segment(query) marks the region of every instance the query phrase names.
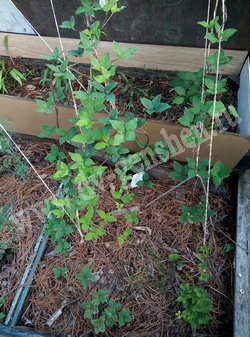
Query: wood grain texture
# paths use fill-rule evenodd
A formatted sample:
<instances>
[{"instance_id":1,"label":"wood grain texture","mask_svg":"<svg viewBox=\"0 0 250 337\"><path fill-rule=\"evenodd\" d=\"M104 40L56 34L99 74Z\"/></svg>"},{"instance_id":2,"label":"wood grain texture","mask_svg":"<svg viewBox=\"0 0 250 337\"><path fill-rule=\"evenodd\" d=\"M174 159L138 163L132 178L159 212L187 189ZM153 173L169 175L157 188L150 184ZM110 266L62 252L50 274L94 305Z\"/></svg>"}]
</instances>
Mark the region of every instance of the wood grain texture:
<instances>
[{"instance_id":1,"label":"wood grain texture","mask_svg":"<svg viewBox=\"0 0 250 337\"><path fill-rule=\"evenodd\" d=\"M111 59L115 60L114 64L118 66L136 68L142 68L146 64L148 69L159 70L174 71L183 70L198 71L203 65L204 50L201 48L195 48L168 46L141 44L134 44L120 43L123 49L133 46L138 50L132 59L117 59L113 51L113 47L112 42L102 41L98 49L99 56L103 55L108 51L110 51ZM42 54L50 54L51 52L48 46L53 50L55 46L60 46L58 38L50 37L43 37L27 35L17 34L8 34L9 46L9 50L12 57L19 57L35 59L42 59ZM238 75L245 59L247 55L247 51L226 50L224 55L230 55L234 57L230 63L222 67L221 70L223 74L234 75ZM66 52L71 49L75 49L80 41L77 39L63 38L62 40L63 48ZM0 33L0 55L7 56L3 41L7 33ZM89 54L87 54L82 58L69 57L72 62L89 63Z\"/></svg>"},{"instance_id":2,"label":"wood grain texture","mask_svg":"<svg viewBox=\"0 0 250 337\"><path fill-rule=\"evenodd\" d=\"M250 280L250 262L249 258L250 240L250 201L249 197L250 193L250 170L247 171L239 176L238 191L237 216L237 236L236 240L238 245L236 245L235 268L235 278L234 301L234 337L250 337L250 306L249 302Z\"/></svg>"},{"instance_id":3,"label":"wood grain texture","mask_svg":"<svg viewBox=\"0 0 250 337\"><path fill-rule=\"evenodd\" d=\"M126 6L126 9L114 15L105 29L106 34L102 39L111 41L116 40L122 42L127 42L167 45L199 47L203 47L205 31L201 26L197 25L198 21L206 20L207 10L207 1L194 0L120 0L118 4ZM226 49L250 50L250 0L226 0L227 12L227 17L226 28L235 28L239 31L223 45ZM50 1L32 0L13 0L14 3L41 35L52 36L57 36L57 33L52 12ZM71 17L80 4L80 0L69 0L65 1L57 0L53 0L58 23L60 24ZM82 30L86 27L84 14L76 17L76 28ZM77 37L77 32L65 29L59 29L63 37ZM96 13L96 19L103 19L103 15L99 12ZM221 6L219 2L217 14L221 17ZM214 7L215 1L211 1L211 17Z\"/></svg>"},{"instance_id":4,"label":"wood grain texture","mask_svg":"<svg viewBox=\"0 0 250 337\"><path fill-rule=\"evenodd\" d=\"M6 127L11 131L28 135L34 135L36 136L42 132L42 124L46 124L51 127L56 124L56 118L55 113L50 114L40 113L35 111L38 106L35 101L12 97L5 95L0 95L0 114L4 119L6 123ZM186 161L186 157L194 157L193 149L188 146L180 137L187 134L190 130L179 125L149 120L140 128L149 135L149 146L164 138L168 146L174 146L178 151L174 153L171 158L175 160ZM212 164L221 159L225 166L231 168L235 167L240 160L246 153L250 147L250 137L244 136L239 136L238 134L224 133L215 133L213 140L213 147ZM75 109L63 106L58 106L59 114L59 124L60 128L67 129L72 126L68 119L75 117ZM201 144L200 159L207 159L209 151L210 133L205 134L206 141ZM141 150L134 141L125 143L131 152ZM100 118L106 116L106 113L95 113L95 122ZM145 135L137 134L137 139L146 142L147 138ZM104 124L95 123L95 127L101 126Z\"/></svg>"}]
</instances>

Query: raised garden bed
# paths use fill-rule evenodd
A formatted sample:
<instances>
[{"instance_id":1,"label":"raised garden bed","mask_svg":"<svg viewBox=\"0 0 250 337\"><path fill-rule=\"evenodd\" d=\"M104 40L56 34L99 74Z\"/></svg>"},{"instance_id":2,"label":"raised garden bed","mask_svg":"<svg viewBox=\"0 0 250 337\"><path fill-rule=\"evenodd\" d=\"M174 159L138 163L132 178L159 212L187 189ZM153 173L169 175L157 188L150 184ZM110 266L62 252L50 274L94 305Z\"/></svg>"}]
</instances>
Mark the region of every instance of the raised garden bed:
<instances>
[{"instance_id":1,"label":"raised garden bed","mask_svg":"<svg viewBox=\"0 0 250 337\"><path fill-rule=\"evenodd\" d=\"M224 93L225 82L218 74L220 63L227 64L231 58L224 55L220 42L227 40L237 30L224 28L227 15L223 6L222 23L218 16L207 22L199 23L211 32L205 36L212 43L219 43L219 51L206 58L205 70L192 75L193 80L175 85L179 104L186 102L181 125L149 120L144 123L130 112L122 116L127 108L138 110L134 97L142 93L148 98L140 99L145 108L141 113L166 110L168 106L166 102L174 91L152 93L155 98L150 98L152 88L132 86L129 78L117 73L118 85L112 82L116 67L111 64L109 52L100 58L96 46L100 38L99 23L95 23L80 33L81 42L77 50L70 50L71 55L92 52L90 74L87 78L90 90L77 91L74 96L80 100L79 109L57 104L51 109L58 97L65 93L62 84L74 79L68 67L68 60L60 59L58 48L46 58L59 63L48 67L52 70L50 81L55 76L49 102L39 101L40 110L49 114L39 116L35 113L36 103L30 100L2 96L2 105L8 129L25 134L37 134L41 132L41 124L48 124L43 129L45 137L52 137L54 130L61 136L60 143L73 140L79 148L65 154L63 148L51 147L52 152L47 159L64 158L66 162L58 161L54 176L61 184L53 183L58 193L49 191L53 198L45 203L46 216L45 221L46 234L51 236L51 242L35 276L28 303L22 311L22 320L38 329L48 325L48 331L63 335L82 335L95 332L105 336L148 336L169 334L175 336L203 335L208 336L231 334L224 329L225 317L221 308L228 308L231 300L227 287L231 275L230 264L225 263L233 247L234 227L230 221L232 203L210 193L209 177L218 187L222 180L230 175L231 170L249 149L249 137L220 131L231 131L226 125L237 124L234 119L225 120L225 107L221 100L217 101L217 93ZM183 181L179 184L166 177L161 181L150 182L145 172L151 164L170 172L172 163L159 165L158 157L163 162L167 161L170 152L172 158L187 162L186 167L174 161L171 178ZM115 42L113 46L117 59L129 59L135 52L134 48L127 49ZM97 166L93 160L95 151L104 149L116 164L116 168L105 167L107 158L103 156ZM139 185L133 190L129 184L134 167L142 162ZM99 8L91 6L91 11L102 10L107 12L119 11L115 5L108 9L102 1ZM74 28L74 17L63 23L63 28ZM71 125L69 121L76 114L77 118L69 136L66 131ZM26 98L37 88L32 84L28 84ZM119 99L118 109L115 109L115 98L112 89ZM77 10L76 15L87 12L84 6ZM127 92L129 102L124 104L121 99ZM120 89L119 81L124 81L127 88ZM179 324L180 317L192 325ZM199 92L203 78L203 93ZM19 113L14 113L12 102ZM222 226L227 226L227 232L222 231ZM37 317L42 318L43 323L36 321ZM174 112L178 119L179 108ZM216 69L216 77L210 74ZM73 99L75 108L79 102ZM223 121L218 130L216 124ZM168 110L172 122L171 112L174 108ZM231 114L237 116L233 107ZM143 149L139 151L138 140ZM62 253L58 261L57 252ZM6 324L10 322L8 313ZM86 76L80 75L83 82Z\"/></svg>"},{"instance_id":2,"label":"raised garden bed","mask_svg":"<svg viewBox=\"0 0 250 337\"><path fill-rule=\"evenodd\" d=\"M176 96L175 92L169 83L171 79L167 78L163 74L159 77L153 79L147 78L147 74L140 78L122 74L117 76L118 86L115 93L119 99L118 107L121 115L130 109L139 117L143 118L147 117L147 121L141 128L149 137L148 147L163 138L164 138L169 145L176 147L178 151L174 152L170 157L176 160L185 161L187 157L191 157L193 150L181 137L189 132L189 129L179 125L178 119L183 113L183 108L174 104L168 110L158 114L146 115L145 110L140 101L140 97L149 97L161 93L164 101L171 103ZM36 136L41 133L41 125L46 124L51 127L56 124L56 113L48 114L40 114L35 111L38 106L34 99L37 97L46 98L48 94L49 86L49 79L45 82L44 87L40 82L43 78L43 66L35 64L25 64L17 62L17 67L25 73L29 73L30 69L34 69L31 74L27 78L27 82L22 86L10 86L10 95L0 95L0 112L4 119L8 130L19 133L32 135ZM233 132L237 131L237 123L234 121L228 124L227 118L222 119L222 123L223 127L214 132L212 162L216 162L219 157L226 167L233 168L248 151L250 142L250 138L246 135L242 136ZM76 115L74 109L63 105L58 105L58 119L60 128L69 129L72 125L68 120ZM236 97L237 85L231 82L228 93L219 96L226 106L231 105L237 106ZM206 140L201 146L200 158L204 159L208 158L208 146L210 139L210 133L205 131L204 136ZM133 152L139 149L135 142L130 142L125 145ZM137 135L137 140L146 142L148 138L144 135ZM99 112L95 114L95 121L107 114ZM82 81L86 82L89 77L85 78L85 71L76 69L83 72ZM79 87L76 82L75 91ZM245 115L242 122L244 124ZM95 127L100 126L95 123Z\"/></svg>"},{"instance_id":3,"label":"raised garden bed","mask_svg":"<svg viewBox=\"0 0 250 337\"><path fill-rule=\"evenodd\" d=\"M180 284L184 282L199 283L197 265L200 261L194 256L203 240L203 228L200 224L188 223L182 224L178 223L181 205L194 205L199 201L202 191L198 186L183 185L166 196L145 207L150 202L175 185L171 178L163 181L154 181L151 189L142 186L132 190L137 194L133 203L126 207L135 206L139 208L138 216L140 223L132 225L133 233L122 247L118 245L117 236L129 228L122 216L118 216L118 221L108 225L106 235L97 241L96 246L86 242L82 245L78 234L72 233L67 236L67 240L72 243L72 248L66 258L53 252L55 244L49 242L43 258L38 266L31 289L23 310L19 324L34 328L37 332L45 332L62 336L91 336L92 326L89 321L83 319L83 309L78 306L91 294L84 290L75 276L88 263L96 278L98 288L106 286L111 296L125 308L130 308L133 321L122 328L108 328L107 332L101 336L172 336L181 337L193 335L189 325L176 318L175 314L180 308L180 304L176 303L177 293ZM31 255L35 242L41 231L43 219L42 207L43 200L49 196L41 182L32 171L23 182L11 173L6 172L0 176L1 207L7 204L17 196L17 201L11 212L11 231L5 230L1 232L1 242L8 241L8 247L1 258L0 291L6 298L3 311L7 313ZM211 207L217 208L217 215L214 219L207 244L210 249L209 258L211 277L206 284L206 290L213 301L214 308L211 312L211 323L204 328L197 329L196 333L207 336L231 336L233 308L232 303L232 264L233 252L225 253L225 245L234 237L235 221L232 200L211 194ZM25 154L31 156L31 161L53 191L58 188L49 177L55 170L55 166L44 159L52 144L43 144L25 140L16 139ZM101 186L99 205L106 211L115 210L115 203L109 199L110 190L114 190L117 183L113 174L113 168L109 168ZM53 269L59 266L70 270L65 274L56 278ZM169 258L169 254L180 254L178 266ZM167 164L167 168L171 170L171 164ZM60 312L57 318L58 308Z\"/></svg>"}]
</instances>

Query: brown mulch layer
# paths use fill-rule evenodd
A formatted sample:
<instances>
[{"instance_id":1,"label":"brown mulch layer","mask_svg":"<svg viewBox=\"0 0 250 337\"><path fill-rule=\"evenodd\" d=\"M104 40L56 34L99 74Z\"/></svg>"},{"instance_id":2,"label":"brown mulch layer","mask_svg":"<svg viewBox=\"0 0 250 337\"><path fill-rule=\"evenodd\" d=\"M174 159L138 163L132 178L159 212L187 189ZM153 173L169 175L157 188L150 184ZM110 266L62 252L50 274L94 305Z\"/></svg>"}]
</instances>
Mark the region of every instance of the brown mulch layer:
<instances>
[{"instance_id":1,"label":"brown mulch layer","mask_svg":"<svg viewBox=\"0 0 250 337\"><path fill-rule=\"evenodd\" d=\"M153 188L140 187L132 190L136 195L134 201L127 207L138 206L140 210L137 214L141 223L128 225L122 216L117 216L117 221L106 226L106 234L97 241L95 246L87 242L82 243L77 232L68 235L67 239L71 246L67 257L52 253L56 244L48 242L47 249L39 265L19 323L33 328L37 331L50 333L65 337L90 336L93 327L89 321L83 318L84 310L78 305L92 295L84 290L75 276L88 263L91 271L95 274L97 283L95 290L106 286L110 295L125 308L130 308L133 321L120 328L107 328L107 332L99 336L118 336L148 337L155 333L159 336L184 337L191 336L191 327L183 321L176 318L175 313L182 308L176 301L180 284L187 282L205 288L213 302L213 309L210 314L212 322L196 332L208 336L232 336L232 272L233 251L223 256L221 249L233 234L234 222L232 215L232 202L210 193L210 205L217 213L213 220L213 227L209 223L206 243L210 250L208 260L211 276L207 284L199 281L198 260L195 256L203 242L204 230L202 224L186 223L182 224L178 222L182 205L195 206L200 200L202 191L199 185L183 185L145 208L147 204L177 184L174 180L167 179L160 181L153 181ZM11 174L0 175L0 194L1 206L14 196L19 196L11 215L18 219L17 226L11 231L0 232L0 241L9 239L12 256L0 268L0 294L6 297L4 312L8 312L37 238L41 231L43 200L51 196L33 171L25 181L20 181ZM55 194L57 189L57 183L49 178L56 168L44 159L51 145L20 140L22 150L27 154L35 153L34 158L39 158L34 164L38 172L45 180ZM97 208L107 211L116 210L115 202L110 197L110 191L119 185L112 168L108 168L101 187L98 191L100 195ZM128 229L133 229L132 234L124 245L118 246L117 236ZM172 253L179 253L182 266L177 268L173 266L168 256ZM68 267L69 271L55 280L53 267ZM62 312L50 327L48 321L60 307Z\"/></svg>"},{"instance_id":2,"label":"brown mulch layer","mask_svg":"<svg viewBox=\"0 0 250 337\"><path fill-rule=\"evenodd\" d=\"M180 105L172 104L172 102L177 95L174 89L169 83L173 77L169 77L165 74L161 72L150 78L145 71L145 76L138 77L138 76L127 75L118 72L114 79L118 83L113 91L116 97L115 103L120 115L124 115L126 111L130 111L134 113L136 117L161 121L177 124L179 124L178 118L183 116L184 107ZM27 76L27 81L23 81L23 86L17 85L10 80L7 86L8 94L29 99L47 99L51 81L50 75L47 75L47 80L42 84L44 77L44 71L46 67L44 63L34 63L24 62L18 59L13 61L5 61L9 67L13 67L17 69ZM146 110L139 99L145 97L151 99L161 93L162 99L161 101L169 104L170 108L160 113L147 114ZM229 79L226 88L228 92L218 95L216 100L221 100L227 108L230 104L237 108L237 85ZM78 66L71 67L73 73L84 87L88 88L89 73L85 68ZM238 132L235 128L232 129L228 124L226 119L222 117L221 122L225 131ZM76 80L72 85L74 91L82 89ZM64 101L70 104L71 98L71 92L65 93L66 97ZM63 104L60 100L59 104Z\"/></svg>"}]
</instances>

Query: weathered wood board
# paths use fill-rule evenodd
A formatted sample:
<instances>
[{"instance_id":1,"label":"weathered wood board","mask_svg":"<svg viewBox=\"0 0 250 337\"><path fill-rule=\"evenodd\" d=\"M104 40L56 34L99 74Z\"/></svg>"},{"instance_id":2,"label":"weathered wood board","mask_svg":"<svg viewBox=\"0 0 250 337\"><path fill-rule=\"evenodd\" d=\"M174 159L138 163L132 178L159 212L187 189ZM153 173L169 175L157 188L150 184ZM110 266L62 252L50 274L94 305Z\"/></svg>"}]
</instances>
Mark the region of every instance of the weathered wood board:
<instances>
[{"instance_id":1,"label":"weathered wood board","mask_svg":"<svg viewBox=\"0 0 250 337\"><path fill-rule=\"evenodd\" d=\"M111 60L115 60L114 65L123 67L138 68L143 68L145 64L148 69L159 70L172 71L176 72L182 70L197 71L203 66L204 52L204 48L190 48L182 47L139 44L121 43L123 49L133 46L138 50L132 59L118 59L114 53L112 42L102 41L97 51L100 57L104 55L107 51L110 51ZM43 41L39 36L34 36L18 34L8 34L9 47L9 51L12 57L19 57L35 59L42 59L44 54L51 54L49 47L53 50L55 46L60 46L58 38L52 37L43 37ZM229 75L239 75L242 66L247 55L247 51L230 50L226 50L225 55L233 56L233 60L221 68L221 73ZM72 49L76 49L79 42L77 39L62 38L63 51L67 52ZM6 33L0 33L0 55L4 56L8 56L3 43ZM72 62L89 63L89 54L85 54L82 58L69 57Z\"/></svg>"},{"instance_id":2,"label":"weathered wood board","mask_svg":"<svg viewBox=\"0 0 250 337\"><path fill-rule=\"evenodd\" d=\"M245 62L240 75L240 87L238 91L238 106L237 108L238 112L243 119L244 123L240 123L239 126L239 132L242 134L246 135L250 135L250 59L249 56Z\"/></svg>"},{"instance_id":3,"label":"weathered wood board","mask_svg":"<svg viewBox=\"0 0 250 337\"><path fill-rule=\"evenodd\" d=\"M42 132L41 124L46 124L51 127L56 124L56 118L55 113L49 114L39 113L34 110L38 107L35 101L2 95L0 95L0 115L4 118L8 131L37 136ZM180 125L176 125L154 121L148 121L141 127L149 136L149 146L164 138L168 146L174 146L178 151L173 154L170 158L181 161L185 161L187 157L194 157L193 149L188 147L186 143L180 137L188 133L188 128L184 128ZM250 137L229 133L222 133L216 132L213 141L213 148L212 163L221 160L227 168L234 168L240 160L246 153L250 147ZM68 119L75 117L75 110L69 107L59 106L59 124L60 128L67 129L72 126ZM205 136L206 140L201 146L200 159L207 159L209 153L210 133L206 132ZM127 142L126 146L133 152L139 149L135 142ZM104 113L95 113L95 121L107 114ZM137 139L146 142L148 137L138 134ZM102 124L96 123L96 127Z\"/></svg>"},{"instance_id":4,"label":"weathered wood board","mask_svg":"<svg viewBox=\"0 0 250 337\"><path fill-rule=\"evenodd\" d=\"M234 306L234 337L250 337L250 263L249 253L250 249L250 197L249 199L250 191L250 170L248 170L243 174L239 175L238 192L237 215L237 228L235 264L235 273Z\"/></svg>"},{"instance_id":5,"label":"weathered wood board","mask_svg":"<svg viewBox=\"0 0 250 337\"><path fill-rule=\"evenodd\" d=\"M105 29L106 35L102 38L110 41L114 40L122 42L146 43L153 44L182 46L193 47L204 47L204 41L205 29L196 24L199 21L206 20L208 1L193 0L119 0L119 6L125 5L126 8L112 17ZM224 47L228 49L250 50L250 4L249 0L226 0L227 16L226 28L234 28L239 31L224 44ZM50 1L32 0L12 0L14 4L18 7L28 20L41 35L50 36L57 36L56 26L55 25ZM80 4L80 0L71 0L63 1L57 0L53 2L58 23L60 24L71 17ZM84 14L76 16L76 29L82 30L86 27L82 26L85 19ZM77 32L66 29L59 29L63 37L77 37ZM221 17L221 2L219 2L217 14ZM211 13L212 15L216 1L211 1ZM95 17L100 18L98 11Z\"/></svg>"}]
</instances>

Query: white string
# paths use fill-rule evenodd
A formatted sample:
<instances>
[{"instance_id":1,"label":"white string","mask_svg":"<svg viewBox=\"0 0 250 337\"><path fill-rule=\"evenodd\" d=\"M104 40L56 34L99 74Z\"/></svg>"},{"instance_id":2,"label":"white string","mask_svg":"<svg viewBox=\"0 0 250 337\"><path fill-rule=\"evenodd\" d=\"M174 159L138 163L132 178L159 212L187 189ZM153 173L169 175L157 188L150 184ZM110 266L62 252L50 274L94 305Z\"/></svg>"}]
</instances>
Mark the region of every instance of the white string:
<instances>
[{"instance_id":1,"label":"white string","mask_svg":"<svg viewBox=\"0 0 250 337\"><path fill-rule=\"evenodd\" d=\"M35 173L44 186L49 192L53 198L55 200L56 196L51 190L42 177L41 177L36 169L14 140L8 132L0 122L0 127L4 133L10 140L21 154L31 168ZM65 55L64 54L62 41L58 27L57 19L55 13L55 12L52 0L51 2L52 10L55 22L58 35L60 43L61 51L62 49L64 59L65 59ZM22 16L30 25L35 32L48 48L52 53L54 51L53 50L45 40L39 33L32 25L24 16L18 8L17 9L18 11ZM71 218L69 214L65 209L64 207L59 207L62 208L69 217L73 224L77 227L79 232L82 234L78 227L80 226ZM71 92L73 99L74 103L74 107L76 111L76 112L78 116L78 113L74 95L73 94L72 86L70 81L69 79ZM76 81L80 84L82 88L86 90L76 77L74 75L71 71L70 69L67 69L73 76ZM83 236L81 234L81 236L83 241Z\"/></svg>"},{"instance_id":2,"label":"white string","mask_svg":"<svg viewBox=\"0 0 250 337\"><path fill-rule=\"evenodd\" d=\"M55 198L55 194L54 194L46 183L39 174L36 169L27 157L16 143L13 139L8 132L0 122L0 126L5 135L9 138L14 145L21 154L28 164L30 166L37 176L42 183L52 196L54 198Z\"/></svg>"},{"instance_id":3,"label":"white string","mask_svg":"<svg viewBox=\"0 0 250 337\"><path fill-rule=\"evenodd\" d=\"M66 59L65 55L62 41L58 26L58 23L54 7L53 0L50 0L51 5L54 19L57 31L59 41L61 49L63 54L63 58L64 60ZM75 111L76 117L78 117L78 112L75 97L73 91L72 84L70 79L68 79L68 81L70 88L71 93L73 102L73 104ZM76 222L73 221L74 220L70 218L72 221L76 227L81 238L81 243L85 242L84 241L84 236L82 232L81 226L78 221ZM76 78L72 73L71 70L67 67L67 71L71 73L73 76L75 80ZM78 209L77 211L77 220L78 218ZM78 84L79 83L81 83L78 80L77 78Z\"/></svg>"},{"instance_id":4,"label":"white string","mask_svg":"<svg viewBox=\"0 0 250 337\"><path fill-rule=\"evenodd\" d=\"M37 35L43 42L52 53L53 53L53 48L51 47L50 46L43 37L35 28L25 17L19 9L13 4L22 17L26 20L31 27ZM75 76L70 69L67 68L67 71L69 71L77 82L81 87L84 91L87 91L85 87L82 84ZM58 27L57 27L57 31L59 35L60 44L62 52L64 53L62 41L62 39L59 32ZM56 18L53 3L52 5L52 9L55 20L56 23L57 21L57 19ZM61 61L60 59L57 61ZM9 1L13 2L11 0ZM57 24L55 25L57 26Z\"/></svg>"},{"instance_id":5,"label":"white string","mask_svg":"<svg viewBox=\"0 0 250 337\"><path fill-rule=\"evenodd\" d=\"M52 0L50 0L52 10L54 19L57 32L60 45L64 60L65 60L65 55L62 41L61 36L59 30L58 22L57 19L54 7L54 5Z\"/></svg>"},{"instance_id":6,"label":"white string","mask_svg":"<svg viewBox=\"0 0 250 337\"><path fill-rule=\"evenodd\" d=\"M52 53L53 51L53 50L46 41L39 33L29 21L23 14L15 5L16 4L13 4L12 0L10 0L13 5L22 17L24 18L34 31L44 43Z\"/></svg>"},{"instance_id":7,"label":"white string","mask_svg":"<svg viewBox=\"0 0 250 337\"><path fill-rule=\"evenodd\" d=\"M221 50L222 34L220 34L220 36L218 44L218 54L216 66L216 76L214 92L213 109L212 114L211 133L211 137L209 147L209 153L208 172L208 176L210 176L212 163L213 140L214 132L214 125L215 117L216 103L219 75L219 70L220 60ZM207 183L206 198L206 207L205 214L204 229L204 233L203 244L205 245L207 234L207 222L208 218L209 200L209 196L210 178L209 178ZM223 19L221 27L221 33L223 33L225 21L225 0L222 0L222 11ZM215 17L216 13L214 13Z\"/></svg>"},{"instance_id":8,"label":"white string","mask_svg":"<svg viewBox=\"0 0 250 337\"><path fill-rule=\"evenodd\" d=\"M205 78L207 66L206 57L209 56L210 46L210 44L207 39L205 39L205 43L203 61L203 69L202 84L202 88L201 99L202 103L204 103L205 89ZM200 142L197 146L196 151L196 167L198 168L199 155L200 153L201 144ZM209 23L210 10L211 6L211 0L209 0L208 3L207 14L207 18L206 22ZM204 127L204 123L202 122L199 123L200 129L200 137L202 137L202 135ZM208 32L208 28L206 28L206 35Z\"/></svg>"}]
</instances>

